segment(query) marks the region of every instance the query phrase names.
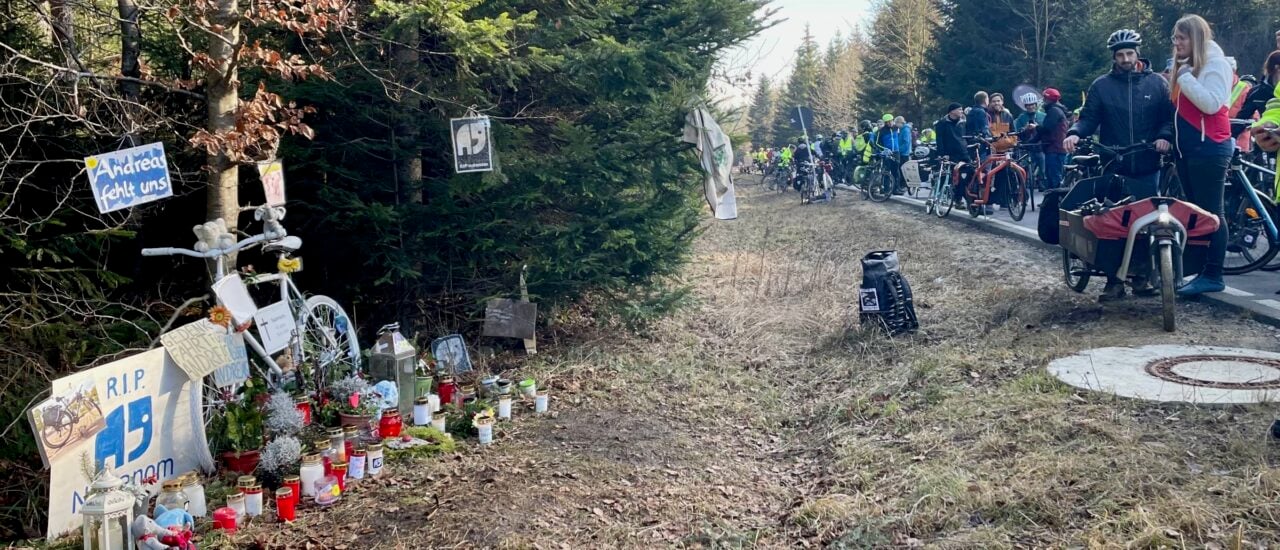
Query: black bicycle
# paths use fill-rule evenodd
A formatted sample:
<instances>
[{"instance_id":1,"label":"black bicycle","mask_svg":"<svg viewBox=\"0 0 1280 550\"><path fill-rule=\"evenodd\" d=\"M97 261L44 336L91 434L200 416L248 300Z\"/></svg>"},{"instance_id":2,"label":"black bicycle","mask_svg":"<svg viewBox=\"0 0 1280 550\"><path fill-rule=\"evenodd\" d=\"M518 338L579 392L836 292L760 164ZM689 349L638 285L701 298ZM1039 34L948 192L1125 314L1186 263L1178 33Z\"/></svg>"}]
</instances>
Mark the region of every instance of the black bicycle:
<instances>
[{"instance_id":1,"label":"black bicycle","mask_svg":"<svg viewBox=\"0 0 1280 550\"><path fill-rule=\"evenodd\" d=\"M891 197L897 184L897 179L895 173L897 169L896 154L886 149L877 153L874 157L866 183L866 191L872 201L877 202L885 202Z\"/></svg>"}]
</instances>

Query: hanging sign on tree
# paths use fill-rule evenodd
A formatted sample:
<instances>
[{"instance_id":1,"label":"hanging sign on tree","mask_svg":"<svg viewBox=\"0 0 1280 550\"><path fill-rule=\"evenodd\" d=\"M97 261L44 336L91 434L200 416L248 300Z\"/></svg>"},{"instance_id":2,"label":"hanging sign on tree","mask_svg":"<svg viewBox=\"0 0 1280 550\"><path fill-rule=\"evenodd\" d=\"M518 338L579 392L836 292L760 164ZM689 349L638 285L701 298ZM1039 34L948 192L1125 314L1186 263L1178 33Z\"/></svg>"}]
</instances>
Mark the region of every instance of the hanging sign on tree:
<instances>
[{"instance_id":1,"label":"hanging sign on tree","mask_svg":"<svg viewBox=\"0 0 1280 550\"><path fill-rule=\"evenodd\" d=\"M283 206L285 203L285 185L283 164L280 160L260 163L257 166L261 182L263 186L265 198L265 203L270 206Z\"/></svg>"},{"instance_id":2,"label":"hanging sign on tree","mask_svg":"<svg viewBox=\"0 0 1280 550\"><path fill-rule=\"evenodd\" d=\"M493 171L492 146L489 118L485 117L451 118L451 129L456 172L460 173Z\"/></svg>"},{"instance_id":3,"label":"hanging sign on tree","mask_svg":"<svg viewBox=\"0 0 1280 550\"><path fill-rule=\"evenodd\" d=\"M104 214L172 196L173 191L162 141L150 144L92 156L85 158L86 169L99 211Z\"/></svg>"}]
</instances>

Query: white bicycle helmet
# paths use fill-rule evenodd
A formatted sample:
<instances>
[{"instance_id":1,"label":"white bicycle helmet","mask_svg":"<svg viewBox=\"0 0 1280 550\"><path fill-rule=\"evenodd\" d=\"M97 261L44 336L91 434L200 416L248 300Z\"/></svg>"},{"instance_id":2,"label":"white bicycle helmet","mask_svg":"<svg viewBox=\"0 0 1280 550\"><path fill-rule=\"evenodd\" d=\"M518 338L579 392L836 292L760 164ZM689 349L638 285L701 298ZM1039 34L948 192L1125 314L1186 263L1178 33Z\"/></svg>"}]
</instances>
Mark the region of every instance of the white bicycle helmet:
<instances>
[{"instance_id":1,"label":"white bicycle helmet","mask_svg":"<svg viewBox=\"0 0 1280 550\"><path fill-rule=\"evenodd\" d=\"M1136 49L1142 45L1142 35L1135 30L1131 29L1121 29L1112 33L1109 37L1107 43L1107 47L1113 52L1123 49Z\"/></svg>"},{"instance_id":2,"label":"white bicycle helmet","mask_svg":"<svg viewBox=\"0 0 1280 550\"><path fill-rule=\"evenodd\" d=\"M1032 104L1039 104L1039 97L1033 92L1029 92L1022 95L1019 99L1020 105L1024 106Z\"/></svg>"}]
</instances>

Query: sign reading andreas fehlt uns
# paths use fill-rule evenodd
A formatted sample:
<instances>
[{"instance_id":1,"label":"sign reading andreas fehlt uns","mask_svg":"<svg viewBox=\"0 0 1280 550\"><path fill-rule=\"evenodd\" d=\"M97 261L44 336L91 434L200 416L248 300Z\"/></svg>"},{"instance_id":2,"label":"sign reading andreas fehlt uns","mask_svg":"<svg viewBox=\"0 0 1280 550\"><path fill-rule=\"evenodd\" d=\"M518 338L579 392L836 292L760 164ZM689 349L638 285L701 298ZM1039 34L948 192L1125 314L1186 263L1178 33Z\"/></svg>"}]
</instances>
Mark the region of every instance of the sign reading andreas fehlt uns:
<instances>
[{"instance_id":1,"label":"sign reading andreas fehlt uns","mask_svg":"<svg viewBox=\"0 0 1280 550\"><path fill-rule=\"evenodd\" d=\"M85 158L86 168L98 209L103 214L173 196L173 191L162 141L150 144L92 156Z\"/></svg>"}]
</instances>

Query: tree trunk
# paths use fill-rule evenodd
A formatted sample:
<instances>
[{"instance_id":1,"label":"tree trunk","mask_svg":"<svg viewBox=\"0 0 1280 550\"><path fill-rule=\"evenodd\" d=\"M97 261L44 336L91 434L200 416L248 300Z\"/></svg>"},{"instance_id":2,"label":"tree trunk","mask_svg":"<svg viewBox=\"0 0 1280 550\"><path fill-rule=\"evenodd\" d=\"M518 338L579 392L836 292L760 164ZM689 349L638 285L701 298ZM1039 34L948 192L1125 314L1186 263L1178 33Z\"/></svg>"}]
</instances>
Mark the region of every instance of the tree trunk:
<instances>
[{"instance_id":1,"label":"tree trunk","mask_svg":"<svg viewBox=\"0 0 1280 550\"><path fill-rule=\"evenodd\" d=\"M50 0L49 4L50 8L49 12L53 43L61 52L64 58L64 66L69 68L83 70L80 66L75 40L74 25L74 9L68 0ZM65 75L66 78L74 80L75 75Z\"/></svg>"},{"instance_id":2,"label":"tree trunk","mask_svg":"<svg viewBox=\"0 0 1280 550\"><path fill-rule=\"evenodd\" d=\"M417 125L421 106L421 95L403 90L400 101L401 109L394 127L395 136L403 156L397 162L398 201L414 204L424 202L422 149ZM417 47L420 41L420 33L416 25L409 25L398 41L406 46L395 46L394 59L395 70L400 83L408 89L415 90L418 83L418 73L421 61ZM407 333L416 332L420 308L415 307L418 281L401 280L400 303L397 304L397 317ZM415 268L420 274L424 268L423 262L415 262ZM419 251L408 251L413 255L419 255ZM421 223L416 220L409 220L411 224Z\"/></svg>"},{"instance_id":3,"label":"tree trunk","mask_svg":"<svg viewBox=\"0 0 1280 550\"><path fill-rule=\"evenodd\" d=\"M135 0L117 0L120 19L121 41L121 74L126 77L141 78L139 59L140 53L140 30L138 24L138 10ZM122 96L127 100L136 101L140 93L140 86L139 82L120 81L119 86Z\"/></svg>"},{"instance_id":4,"label":"tree trunk","mask_svg":"<svg viewBox=\"0 0 1280 550\"><path fill-rule=\"evenodd\" d=\"M210 37L209 53L213 66L207 73L207 130L216 136L224 135L235 128L235 112L238 105L238 84L237 71L233 61L234 52L241 42L236 0L215 0L214 11L208 19L214 26L221 25L223 30ZM229 230L234 234L239 213L237 169L224 154L208 155L207 220L224 219ZM233 258L228 265L234 265Z\"/></svg>"}]
</instances>

